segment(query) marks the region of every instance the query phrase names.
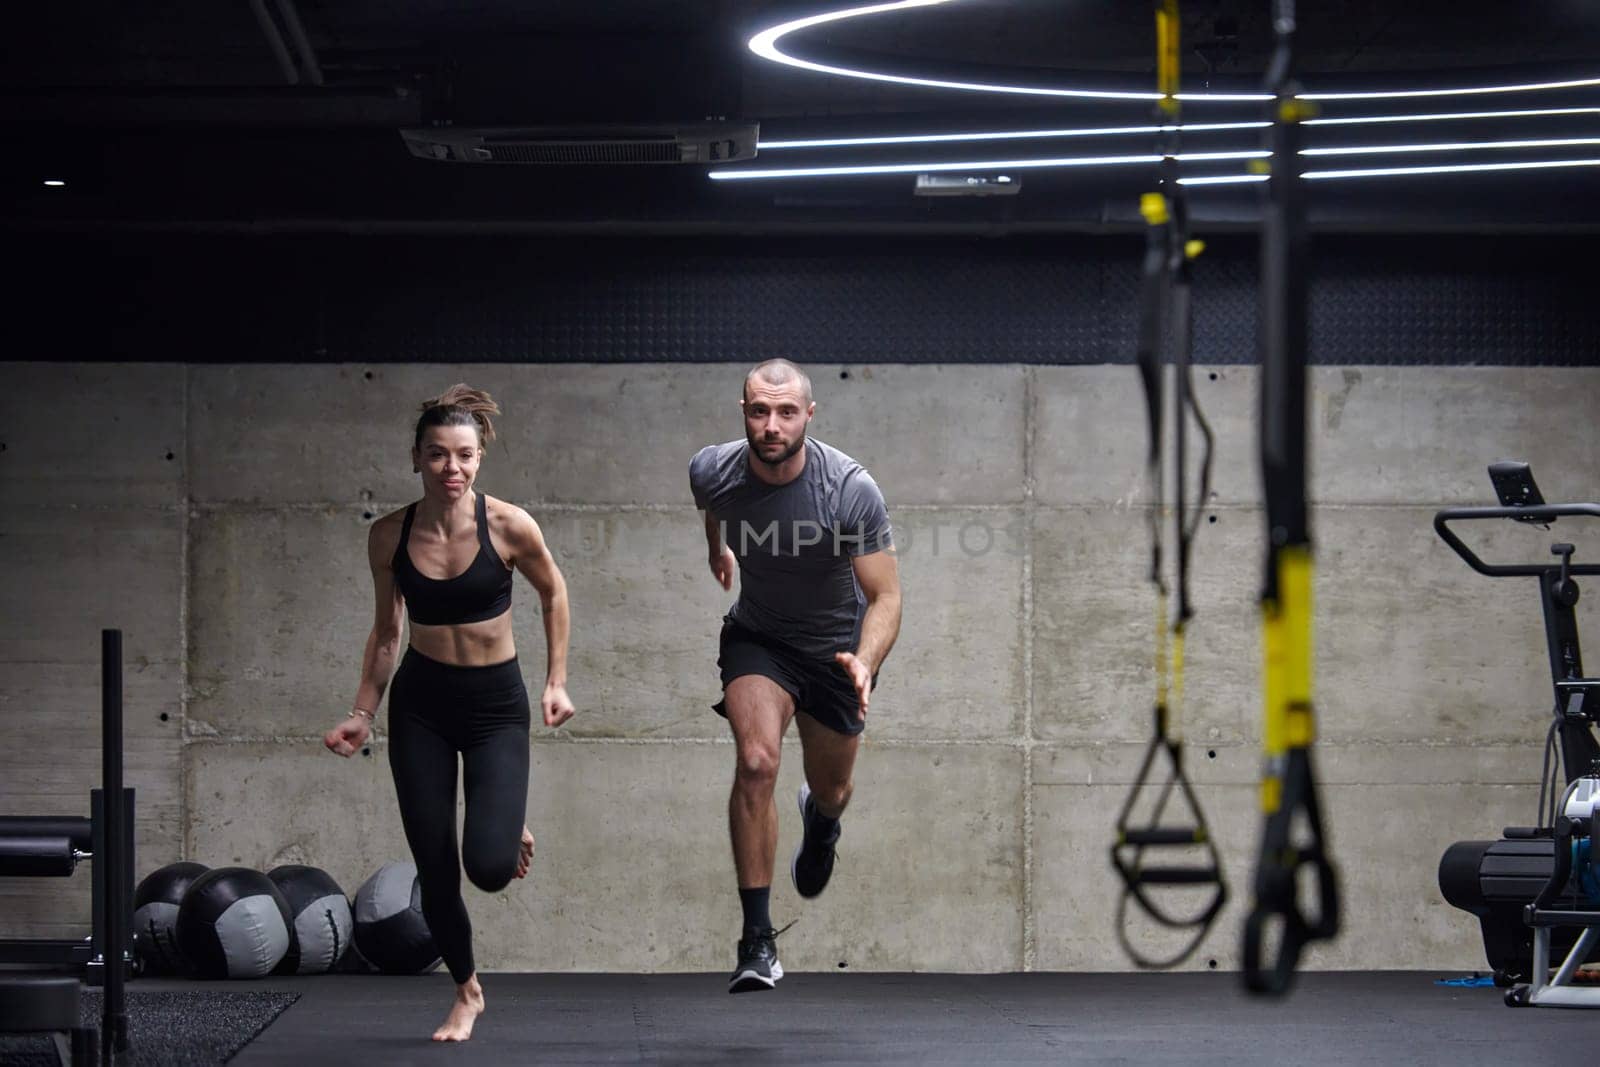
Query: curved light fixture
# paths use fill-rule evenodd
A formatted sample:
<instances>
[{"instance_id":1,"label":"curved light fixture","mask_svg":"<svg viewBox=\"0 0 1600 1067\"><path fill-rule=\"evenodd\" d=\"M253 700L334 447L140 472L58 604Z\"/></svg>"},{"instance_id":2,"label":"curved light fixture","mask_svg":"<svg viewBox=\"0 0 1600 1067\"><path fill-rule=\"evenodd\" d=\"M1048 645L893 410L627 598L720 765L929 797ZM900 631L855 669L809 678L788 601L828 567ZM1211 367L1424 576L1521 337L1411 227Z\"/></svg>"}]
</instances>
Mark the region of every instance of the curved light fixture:
<instances>
[{"instance_id":1,"label":"curved light fixture","mask_svg":"<svg viewBox=\"0 0 1600 1067\"><path fill-rule=\"evenodd\" d=\"M895 0L891 2L852 7L793 20L762 30L747 41L751 51L765 59L792 67L839 76L923 87L1008 94L1097 99L1114 99L1151 102L1160 99L1160 94L1152 92L1128 92L1058 87L1026 86L920 78L812 62L782 51L778 45L784 37L807 28L868 16L941 5L951 0ZM1349 92L1301 93L1301 99L1337 101L1426 98L1579 88L1600 85L1600 77L1555 81L1431 89ZM1272 98L1267 93L1177 93L1180 101L1205 102L1265 101Z\"/></svg>"},{"instance_id":2,"label":"curved light fixture","mask_svg":"<svg viewBox=\"0 0 1600 1067\"><path fill-rule=\"evenodd\" d=\"M1008 94L1152 102L1161 98L1159 94L1062 87L1026 86L913 77L813 62L785 52L779 46L784 37L809 28L868 16L938 6L951 0L893 0L836 10L782 23L759 32L747 42L752 52L770 61L824 74L923 87ZM1056 159L910 163L800 168L713 170L710 177L719 180L915 173L942 171L1112 166L1156 163L1163 157L1150 155L1065 157ZM766 142L757 146L764 150L974 142L1034 138L1061 138L1174 132L1174 126L1137 126L819 139ZM1410 90L1301 93L1301 99L1339 101L1428 98L1580 88L1600 85L1600 77L1541 82ZM1307 179L1324 179L1546 169L1600 165L1600 160L1562 160L1314 171L1302 174ZM1560 147L1600 144L1600 138L1561 139L1346 147L1302 150L1303 155L1345 155ZM1305 125L1346 125L1533 117L1600 113L1600 107L1557 108L1309 119ZM1179 100L1197 102L1269 101L1266 92L1247 93L1179 93ZM1232 184L1265 181L1261 174L1179 178L1184 185ZM1265 121L1180 125L1177 132L1262 129ZM1263 158L1267 152L1179 153L1179 161Z\"/></svg>"},{"instance_id":3,"label":"curved light fixture","mask_svg":"<svg viewBox=\"0 0 1600 1067\"><path fill-rule=\"evenodd\" d=\"M785 53L777 47L782 38L797 31L820 25L889 12L940 5L950 0L894 0L894 2L875 4L819 14L786 22L762 31L749 39L748 48L757 55L774 62L819 73L930 88L1057 97L1151 101L1160 98L1156 93L1007 85L911 77L818 63ZM1180 99L1203 99L1217 101L1263 101L1270 98L1264 94L1258 92L1237 94L1205 94L1199 97L1180 93Z\"/></svg>"}]
</instances>

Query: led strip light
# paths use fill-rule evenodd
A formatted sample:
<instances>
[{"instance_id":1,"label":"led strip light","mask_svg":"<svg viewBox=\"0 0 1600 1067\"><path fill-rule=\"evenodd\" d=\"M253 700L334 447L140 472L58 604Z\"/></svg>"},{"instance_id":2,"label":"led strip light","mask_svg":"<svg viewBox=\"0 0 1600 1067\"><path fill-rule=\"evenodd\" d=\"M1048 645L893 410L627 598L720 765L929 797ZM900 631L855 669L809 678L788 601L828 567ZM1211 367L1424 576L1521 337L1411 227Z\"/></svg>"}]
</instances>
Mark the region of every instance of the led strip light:
<instances>
[{"instance_id":1,"label":"led strip light","mask_svg":"<svg viewBox=\"0 0 1600 1067\"><path fill-rule=\"evenodd\" d=\"M709 176L715 180L730 180L924 173L950 171L1003 170L1132 165L1149 165L1161 162L1161 155L1147 153L1138 155L1071 157L1048 159L994 160L970 162L921 162L806 168L712 170ZM1209 162L1266 158L1270 154L1263 149L1226 152L1185 153L1175 157L1181 162Z\"/></svg>"},{"instance_id":2,"label":"led strip light","mask_svg":"<svg viewBox=\"0 0 1600 1067\"><path fill-rule=\"evenodd\" d=\"M1568 147L1600 144L1600 137L1584 138L1540 139L1481 142L1461 142L1374 146L1329 147L1300 149L1299 156L1319 156L1458 151L1494 150L1512 148L1543 148Z\"/></svg>"},{"instance_id":3,"label":"led strip light","mask_svg":"<svg viewBox=\"0 0 1600 1067\"><path fill-rule=\"evenodd\" d=\"M1160 94L926 79L815 63L781 51L779 41L800 30L861 17L941 5L951 0L894 0L799 18L761 31L747 42L752 52L773 62L825 74L933 88L1057 97L1156 101ZM796 168L713 170L710 177L719 180L915 173L963 170L998 170L1129 165L1159 162L1159 155L1070 157L1036 160L997 160ZM1174 126L1139 126L795 140L760 143L760 150L898 145L1168 133ZM1426 98L1535 91L1600 85L1600 77L1546 82L1418 90L1304 93L1301 99L1334 101ZM1563 147L1600 144L1600 138L1560 139L1345 147L1302 150L1302 155L1347 155ZM1522 170L1600 165L1600 160L1567 160L1312 171L1303 176L1312 179ZM1347 125L1586 114L1600 113L1600 107L1561 108L1307 119L1306 125ZM1269 94L1259 93L1180 93L1179 100L1199 102L1268 101ZM1267 122L1181 124L1177 133L1262 129ZM1260 174L1179 179L1185 185L1231 184L1266 180ZM1179 161L1262 158L1266 152L1179 154Z\"/></svg>"},{"instance_id":4,"label":"led strip light","mask_svg":"<svg viewBox=\"0 0 1600 1067\"><path fill-rule=\"evenodd\" d=\"M772 62L830 75L924 87L1008 94L1097 99L1112 99L1153 102L1161 97L1159 93L1099 90L1064 87L1021 86L912 77L808 61L780 50L779 43L786 36L808 28L862 17L941 5L951 0L894 0L890 2L843 9L793 20L768 28L749 39L748 48L757 55ZM1600 86L1600 77L1579 79L1487 86L1385 91L1303 93L1300 99L1338 101L1427 98L1523 92ZM1271 96L1261 92L1241 93L1178 93L1178 100L1194 102L1266 102Z\"/></svg>"},{"instance_id":5,"label":"led strip light","mask_svg":"<svg viewBox=\"0 0 1600 1067\"><path fill-rule=\"evenodd\" d=\"M1160 127L1148 125L1098 128L1049 129L843 138L758 142L758 151L797 149L935 143L959 143L979 141L1060 138L1138 134L1152 135L1162 132L1173 132L1175 128L1168 126ZM1206 132L1230 130L1263 129L1271 124L1265 121L1181 125L1175 129L1179 132Z\"/></svg>"},{"instance_id":6,"label":"led strip light","mask_svg":"<svg viewBox=\"0 0 1600 1067\"><path fill-rule=\"evenodd\" d=\"M947 171L999 171L1160 163L1163 157L1158 154L1070 157L1047 159L980 160L956 162L908 162L870 165L712 170L709 176L715 180L735 180L924 173ZM1600 137L1486 142L1460 142L1383 146L1356 146L1300 150L1300 156L1371 155L1450 151L1498 150L1508 148L1544 148L1600 145ZM1535 169L1544 166L1582 165L1572 161L1546 163L1534 161L1517 163L1385 169L1384 173L1454 173L1487 170ZM1264 150L1182 153L1174 157L1181 163L1267 158L1269 153ZM1256 175L1215 179L1189 179L1185 184L1223 184L1231 181L1260 180ZM1356 171L1307 172L1306 177L1339 177L1358 176Z\"/></svg>"},{"instance_id":7,"label":"led strip light","mask_svg":"<svg viewBox=\"0 0 1600 1067\"><path fill-rule=\"evenodd\" d=\"M1148 125L1092 128L1042 129L913 135L806 139L758 142L759 151L936 143L957 143L998 140L1016 140L1126 135L1153 136L1168 132L1191 133L1264 129L1271 124L1263 120L1219 123L1187 123L1176 127ZM1325 118L1303 120L1302 125L1355 125L1580 115L1600 115L1600 107L1571 107L1562 108Z\"/></svg>"},{"instance_id":8,"label":"led strip light","mask_svg":"<svg viewBox=\"0 0 1600 1067\"><path fill-rule=\"evenodd\" d=\"M1500 163L1376 168L1302 172L1301 177L1307 180L1320 180L1371 177L1548 169L1600 166L1600 158L1550 161L1524 161ZM1179 184L1187 186L1201 186L1267 182L1268 176L1252 174L1179 178Z\"/></svg>"}]
</instances>

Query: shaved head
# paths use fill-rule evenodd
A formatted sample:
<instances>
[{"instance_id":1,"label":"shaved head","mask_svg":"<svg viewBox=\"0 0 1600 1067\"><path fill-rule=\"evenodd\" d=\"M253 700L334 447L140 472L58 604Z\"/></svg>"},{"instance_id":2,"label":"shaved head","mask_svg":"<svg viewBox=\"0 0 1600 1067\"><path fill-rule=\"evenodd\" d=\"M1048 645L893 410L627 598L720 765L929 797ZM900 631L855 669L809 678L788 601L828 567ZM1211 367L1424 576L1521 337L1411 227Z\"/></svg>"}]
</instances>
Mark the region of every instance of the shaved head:
<instances>
[{"instance_id":1,"label":"shaved head","mask_svg":"<svg viewBox=\"0 0 1600 1067\"><path fill-rule=\"evenodd\" d=\"M809 405L813 400L812 387L809 377L795 364L785 359L773 359L762 362L747 373L742 394L746 401L750 399L752 381L760 381L772 386L798 385L804 404Z\"/></svg>"},{"instance_id":2,"label":"shaved head","mask_svg":"<svg viewBox=\"0 0 1600 1067\"><path fill-rule=\"evenodd\" d=\"M804 448L807 426L815 409L810 380L800 368L788 360L776 359L763 362L748 372L744 382L741 405L752 464L774 471L781 471Z\"/></svg>"}]
</instances>

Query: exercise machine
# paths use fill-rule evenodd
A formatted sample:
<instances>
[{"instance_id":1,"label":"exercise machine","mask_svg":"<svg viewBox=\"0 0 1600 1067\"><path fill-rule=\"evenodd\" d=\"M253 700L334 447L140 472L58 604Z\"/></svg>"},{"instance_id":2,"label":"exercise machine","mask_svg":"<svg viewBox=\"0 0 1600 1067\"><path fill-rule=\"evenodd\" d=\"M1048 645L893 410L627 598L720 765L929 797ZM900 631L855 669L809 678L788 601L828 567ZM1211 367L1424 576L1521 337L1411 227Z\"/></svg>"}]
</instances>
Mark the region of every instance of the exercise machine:
<instances>
[{"instance_id":1,"label":"exercise machine","mask_svg":"<svg viewBox=\"0 0 1600 1067\"><path fill-rule=\"evenodd\" d=\"M1456 842L1442 856L1437 874L1441 893L1450 904L1478 916L1487 957L1497 985L1510 988L1507 1003L1600 1007L1600 991L1573 987L1574 974L1581 964L1599 959L1600 897L1591 851L1596 801L1600 801L1600 750L1593 727L1600 714L1600 679L1585 678L1575 608L1581 594L1575 577L1600 574L1600 563L1577 562L1575 545L1558 541L1550 545L1551 559L1529 563L1486 563L1463 541L1450 524L1500 519L1549 527L1561 518L1600 518L1600 505L1589 503L1546 504L1526 462L1493 463L1488 470L1501 506L1442 509L1433 519L1436 532L1471 568L1488 577L1535 577L1540 589L1553 697L1535 825L1504 827L1500 839ZM1560 952L1566 954L1553 982L1550 978L1551 959Z\"/></svg>"},{"instance_id":2,"label":"exercise machine","mask_svg":"<svg viewBox=\"0 0 1600 1067\"><path fill-rule=\"evenodd\" d=\"M63 1063L86 1064L94 1061L96 1044L103 1059L128 1047L124 983L133 964L131 934L134 790L123 786L123 746L122 631L102 630L102 787L91 792L91 815L87 818L64 816L0 816L0 877L71 877L80 861L89 860L93 866L91 936L82 940L0 940L0 963L52 967L80 973L89 984L104 985L104 1009L98 1043L78 1025L79 976L0 972L0 1031L52 1033Z\"/></svg>"}]
</instances>

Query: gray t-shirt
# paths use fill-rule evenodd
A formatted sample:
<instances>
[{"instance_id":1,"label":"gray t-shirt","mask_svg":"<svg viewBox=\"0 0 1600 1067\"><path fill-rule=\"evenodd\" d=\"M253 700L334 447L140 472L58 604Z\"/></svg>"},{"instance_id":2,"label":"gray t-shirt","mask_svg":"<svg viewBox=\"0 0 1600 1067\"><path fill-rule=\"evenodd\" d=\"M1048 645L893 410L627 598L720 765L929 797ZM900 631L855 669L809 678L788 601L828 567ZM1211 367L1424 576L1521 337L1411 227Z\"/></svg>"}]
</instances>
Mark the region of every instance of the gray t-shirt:
<instances>
[{"instance_id":1,"label":"gray t-shirt","mask_svg":"<svg viewBox=\"0 0 1600 1067\"><path fill-rule=\"evenodd\" d=\"M807 656L828 660L835 652L855 650L866 603L851 564L852 557L892 548L891 529L882 493L865 468L842 452L810 437L806 439L806 463L796 480L778 487L759 480L749 469L747 441L741 439L703 448L690 461L690 482L696 505L719 521L724 542L734 553L740 565L741 588L729 617L742 626L781 641Z\"/></svg>"}]
</instances>

